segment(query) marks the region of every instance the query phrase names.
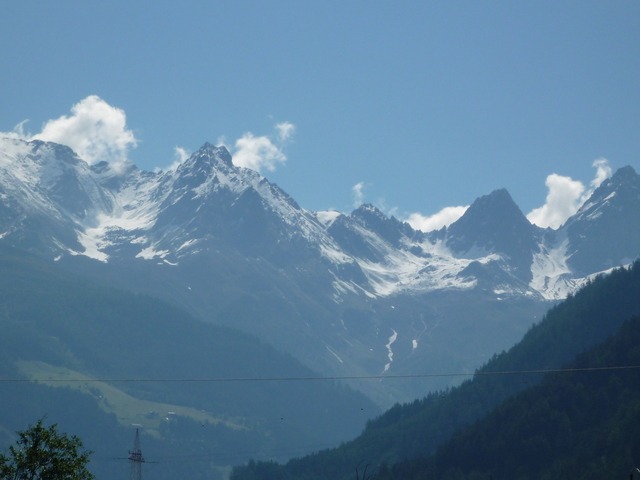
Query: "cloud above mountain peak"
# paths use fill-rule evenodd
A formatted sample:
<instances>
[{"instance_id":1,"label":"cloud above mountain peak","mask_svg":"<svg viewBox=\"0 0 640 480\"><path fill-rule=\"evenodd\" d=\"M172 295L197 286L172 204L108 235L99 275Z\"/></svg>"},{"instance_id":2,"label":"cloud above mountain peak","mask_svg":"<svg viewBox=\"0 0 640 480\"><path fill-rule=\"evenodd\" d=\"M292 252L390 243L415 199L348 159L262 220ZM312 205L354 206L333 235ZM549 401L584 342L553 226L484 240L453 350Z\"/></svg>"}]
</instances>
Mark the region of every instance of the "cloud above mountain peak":
<instances>
[{"instance_id":1,"label":"cloud above mountain peak","mask_svg":"<svg viewBox=\"0 0 640 480\"><path fill-rule=\"evenodd\" d=\"M109 162L115 170L121 170L128 162L128 151L138 145L134 133L126 126L126 116L125 111L111 105L96 95L90 95L71 107L71 115L64 115L58 118L47 121L39 134L33 135L33 139L55 142L69 146L84 160L91 164L103 161Z\"/></svg>"},{"instance_id":2,"label":"cloud above mountain peak","mask_svg":"<svg viewBox=\"0 0 640 480\"><path fill-rule=\"evenodd\" d=\"M406 219L405 221L411 225L414 229L426 232L437 230L443 227L448 226L453 223L461 217L469 207L469 205L462 206L453 206L445 207L436 213L431 215L424 215L418 212L411 213Z\"/></svg>"},{"instance_id":3,"label":"cloud above mountain peak","mask_svg":"<svg viewBox=\"0 0 640 480\"><path fill-rule=\"evenodd\" d=\"M576 213L597 187L612 174L612 170L607 160L603 158L595 159L592 165L597 171L588 189L580 180L575 180L568 176L564 176L554 173L548 175L545 183L548 189L548 193L544 205L534 209L527 215L527 219L535 225L546 228L558 229L571 216Z\"/></svg>"},{"instance_id":4,"label":"cloud above mountain peak","mask_svg":"<svg viewBox=\"0 0 640 480\"><path fill-rule=\"evenodd\" d=\"M607 159L599 158L593 161L592 166L597 170L587 189L581 181L555 173L548 175L545 182L548 192L545 202L542 206L533 209L526 216L531 223L543 228L557 229L565 223L568 218L574 215L600 184L612 175L612 170ZM435 230L450 225L461 217L467 211L468 206L452 206L446 207L432 215L424 215L418 212L411 213L404 219L415 229L427 232Z\"/></svg>"},{"instance_id":5,"label":"cloud above mountain peak","mask_svg":"<svg viewBox=\"0 0 640 480\"><path fill-rule=\"evenodd\" d=\"M40 133L32 134L25 132L26 119L19 123L12 132L1 132L5 136L20 138L27 141L34 140L50 141L68 146L90 165L106 160L116 171L122 171L130 162L128 158L129 151L137 146L138 140L132 130L127 127L126 114L124 110L113 106L97 95L89 95L71 107L70 114L46 121ZM272 135L258 135L248 132L236 140L231 148L234 165L260 171L273 171L288 160L283 148L291 141L297 127L287 120L276 124ZM190 155L184 147L175 147L174 160L171 165L160 170L174 169Z\"/></svg>"},{"instance_id":6,"label":"cloud above mountain peak","mask_svg":"<svg viewBox=\"0 0 640 480\"><path fill-rule=\"evenodd\" d=\"M235 141L233 155L233 163L237 166L245 167L258 171L266 170L269 171L274 171L278 165L284 164L287 160L284 150L284 146L291 138L295 131L295 125L289 122L282 122L275 125L277 136L275 142L271 136L266 135L256 136L249 131Z\"/></svg>"}]
</instances>

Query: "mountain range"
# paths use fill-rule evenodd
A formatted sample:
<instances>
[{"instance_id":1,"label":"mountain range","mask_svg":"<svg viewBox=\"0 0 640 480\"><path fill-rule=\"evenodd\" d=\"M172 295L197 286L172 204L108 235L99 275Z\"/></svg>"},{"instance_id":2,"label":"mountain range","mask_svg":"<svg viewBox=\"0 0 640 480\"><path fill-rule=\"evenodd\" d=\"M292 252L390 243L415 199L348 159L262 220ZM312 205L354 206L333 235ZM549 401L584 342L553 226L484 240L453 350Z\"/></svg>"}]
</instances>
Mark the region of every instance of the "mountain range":
<instances>
[{"instance_id":1,"label":"mountain range","mask_svg":"<svg viewBox=\"0 0 640 480\"><path fill-rule=\"evenodd\" d=\"M127 290L160 298L184 309L202 321L235 328L255 336L325 376L350 377L349 384L368 395L383 408L452 384L451 378L426 375L444 371L471 372L494 354L513 345L549 306L571 294L597 274L631 262L640 254L640 176L630 167L622 168L598 187L575 215L557 230L539 228L528 221L506 190L499 189L477 199L460 219L439 231L422 232L366 203L349 214L333 211L315 212L302 208L284 191L253 170L235 166L227 149L206 144L175 169L155 172L142 171L132 165L116 171L107 162L89 165L67 147L49 142L0 139L0 243L26 251L66 269ZM413 380L395 381L409 375Z\"/></svg>"}]
</instances>

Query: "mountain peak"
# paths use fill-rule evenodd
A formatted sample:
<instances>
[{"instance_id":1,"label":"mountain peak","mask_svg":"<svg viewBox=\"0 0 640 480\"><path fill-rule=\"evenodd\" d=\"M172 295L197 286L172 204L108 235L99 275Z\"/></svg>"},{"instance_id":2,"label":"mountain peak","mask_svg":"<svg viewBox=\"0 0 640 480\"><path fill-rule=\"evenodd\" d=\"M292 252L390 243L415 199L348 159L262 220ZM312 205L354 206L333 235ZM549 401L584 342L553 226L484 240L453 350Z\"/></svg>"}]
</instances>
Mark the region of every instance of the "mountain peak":
<instances>
[{"instance_id":1,"label":"mountain peak","mask_svg":"<svg viewBox=\"0 0 640 480\"><path fill-rule=\"evenodd\" d=\"M409 225L398 220L392 216L388 216L378 208L369 203L362 205L352 212L351 217L356 220L364 226L374 232L394 246L399 246L399 242L402 235L410 235L413 231Z\"/></svg>"},{"instance_id":2,"label":"mountain peak","mask_svg":"<svg viewBox=\"0 0 640 480\"><path fill-rule=\"evenodd\" d=\"M461 218L450 226L447 231L447 243L453 251L463 255L468 255L476 249L486 253L499 253L507 255L521 275L526 276L530 275L529 268L531 264L532 253L537 247L535 239L535 227L529 222L506 189L497 189L490 194L477 198Z\"/></svg>"},{"instance_id":3,"label":"mountain peak","mask_svg":"<svg viewBox=\"0 0 640 480\"><path fill-rule=\"evenodd\" d=\"M617 170L610 178L606 180L593 192L591 196L579 210L576 217L579 217L588 211L592 210L601 203L612 199L614 195L630 196L628 201L632 201L633 198L637 197L637 193L640 188L640 177L631 166L626 166ZM573 218L568 221L571 222L575 220Z\"/></svg>"},{"instance_id":4,"label":"mountain peak","mask_svg":"<svg viewBox=\"0 0 640 480\"><path fill-rule=\"evenodd\" d=\"M615 173L614 172L613 178L619 177L617 178L633 177L637 176L637 174L635 170L632 166L628 165L618 169Z\"/></svg>"},{"instance_id":5,"label":"mountain peak","mask_svg":"<svg viewBox=\"0 0 640 480\"><path fill-rule=\"evenodd\" d=\"M231 156L228 150L223 146L215 146L209 143L205 143L199 150L194 153L178 167L177 172L180 177L192 187L201 185L214 176L218 172L228 172L234 169ZM183 183L179 182L178 187Z\"/></svg>"},{"instance_id":6,"label":"mountain peak","mask_svg":"<svg viewBox=\"0 0 640 480\"><path fill-rule=\"evenodd\" d=\"M616 186L626 185L631 183L638 182L639 178L638 174L632 166L627 165L617 170L610 179L610 183Z\"/></svg>"},{"instance_id":7,"label":"mountain peak","mask_svg":"<svg viewBox=\"0 0 640 480\"><path fill-rule=\"evenodd\" d=\"M563 226L571 244L569 265L580 274L604 270L625 263L629 263L637 257L637 240L640 236L640 177L631 166L627 166L617 170L612 177L604 181L593 193L575 214ZM612 232L620 232L613 236Z\"/></svg>"},{"instance_id":8,"label":"mountain peak","mask_svg":"<svg viewBox=\"0 0 640 480\"><path fill-rule=\"evenodd\" d=\"M462 217L451 225L450 232L455 232L460 229L469 226L475 225L479 226L484 225L490 229L494 228L496 223L516 222L520 224L529 223L506 189L503 188L495 190L489 194L476 199Z\"/></svg>"},{"instance_id":9,"label":"mountain peak","mask_svg":"<svg viewBox=\"0 0 640 480\"><path fill-rule=\"evenodd\" d=\"M387 216L371 203L364 203L352 212L353 216L361 217L373 215L380 218Z\"/></svg>"},{"instance_id":10,"label":"mountain peak","mask_svg":"<svg viewBox=\"0 0 640 480\"><path fill-rule=\"evenodd\" d=\"M510 209L515 209L519 210L508 191L504 188L500 188L493 191L489 194L478 198L474 203L478 205L489 205L493 206L500 205L506 207Z\"/></svg>"},{"instance_id":11,"label":"mountain peak","mask_svg":"<svg viewBox=\"0 0 640 480\"><path fill-rule=\"evenodd\" d=\"M233 165L232 158L230 153L224 145L216 146L208 142L207 142L196 152L195 157L201 159L217 160L230 167L234 166Z\"/></svg>"}]
</instances>

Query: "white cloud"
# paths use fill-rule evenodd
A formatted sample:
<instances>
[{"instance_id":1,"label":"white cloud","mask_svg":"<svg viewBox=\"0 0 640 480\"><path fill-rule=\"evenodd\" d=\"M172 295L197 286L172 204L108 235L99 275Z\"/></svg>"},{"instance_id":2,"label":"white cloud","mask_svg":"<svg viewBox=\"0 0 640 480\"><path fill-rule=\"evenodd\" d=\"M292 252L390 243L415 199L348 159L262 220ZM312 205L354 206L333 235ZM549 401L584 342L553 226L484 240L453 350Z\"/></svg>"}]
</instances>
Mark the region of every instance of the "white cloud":
<instances>
[{"instance_id":1,"label":"white cloud","mask_svg":"<svg viewBox=\"0 0 640 480\"><path fill-rule=\"evenodd\" d=\"M572 215L577 211L580 205L580 201L585 190L584 185L580 182L566 176L562 176L554 173L548 176L545 183L548 189L548 193L546 199L545 204L540 207L533 209L527 216L528 220L534 224L544 228L549 227L555 229L559 227Z\"/></svg>"},{"instance_id":2,"label":"white cloud","mask_svg":"<svg viewBox=\"0 0 640 480\"><path fill-rule=\"evenodd\" d=\"M443 227L448 226L456 221L465 213L469 206L454 206L446 207L434 214L429 216L425 216L418 212L410 214L405 221L410 224L412 228L426 232L437 230Z\"/></svg>"},{"instance_id":3,"label":"white cloud","mask_svg":"<svg viewBox=\"0 0 640 480\"><path fill-rule=\"evenodd\" d=\"M532 210L527 216L529 222L544 228L549 227L555 229L559 228L569 217L576 213L597 187L605 180L610 177L612 172L607 160L601 158L593 161L593 166L596 170L595 178L590 182L590 188L586 189L583 183L568 176L562 176L554 173L548 176L545 183L548 189L545 204Z\"/></svg>"},{"instance_id":4,"label":"white cloud","mask_svg":"<svg viewBox=\"0 0 640 480\"><path fill-rule=\"evenodd\" d=\"M189 151L182 147L176 146L174 150L175 161L179 163L179 164L182 163L189 158L191 154Z\"/></svg>"},{"instance_id":5,"label":"white cloud","mask_svg":"<svg viewBox=\"0 0 640 480\"><path fill-rule=\"evenodd\" d=\"M176 169L190 157L191 153L186 149L182 147L176 146L174 149L174 160L172 164L168 167L164 168L156 168L156 171L171 171Z\"/></svg>"},{"instance_id":6,"label":"white cloud","mask_svg":"<svg viewBox=\"0 0 640 480\"><path fill-rule=\"evenodd\" d=\"M278 138L281 143L285 142L292 136L295 131L295 125L289 122L283 122L276 125L276 128L278 132Z\"/></svg>"},{"instance_id":7,"label":"white cloud","mask_svg":"<svg viewBox=\"0 0 640 480\"><path fill-rule=\"evenodd\" d=\"M353 201L353 207L356 208L360 207L364 202L364 190L365 186L366 186L364 182L358 182L352 187Z\"/></svg>"},{"instance_id":8,"label":"white cloud","mask_svg":"<svg viewBox=\"0 0 640 480\"><path fill-rule=\"evenodd\" d=\"M42 132L31 138L59 143L69 146L84 160L91 164L101 161L107 161L117 170L122 169L128 162L127 156L130 148L136 147L137 141L132 131L126 128L126 115L124 111L109 104L96 95L91 95L72 106L70 115L47 121L43 127Z\"/></svg>"},{"instance_id":9,"label":"white cloud","mask_svg":"<svg viewBox=\"0 0 640 480\"><path fill-rule=\"evenodd\" d=\"M266 136L255 136L249 132L235 141L235 150L233 154L233 161L236 166L246 167L260 172L263 168L269 171L274 171L277 165L286 162L286 157L282 151Z\"/></svg>"},{"instance_id":10,"label":"white cloud","mask_svg":"<svg viewBox=\"0 0 640 480\"><path fill-rule=\"evenodd\" d=\"M289 140L295 131L295 125L289 122L283 122L276 125L277 137L277 144L268 136L255 136L250 132L245 133L243 136L235 141L235 149L233 153L233 163L237 166L249 168L258 171L265 169L269 171L274 171L279 164L284 164L287 158L283 150L285 142Z\"/></svg>"},{"instance_id":11,"label":"white cloud","mask_svg":"<svg viewBox=\"0 0 640 480\"><path fill-rule=\"evenodd\" d=\"M592 191L600 186L603 181L611 177L612 173L612 170L608 163L608 160L604 158L599 158L593 161L592 166L597 169L595 178L591 182Z\"/></svg>"},{"instance_id":12,"label":"white cloud","mask_svg":"<svg viewBox=\"0 0 640 480\"><path fill-rule=\"evenodd\" d=\"M25 140L29 141L31 135L25 132L25 126L29 119L25 119L16 125L12 131L8 132L0 132L0 136L16 139Z\"/></svg>"},{"instance_id":13,"label":"white cloud","mask_svg":"<svg viewBox=\"0 0 640 480\"><path fill-rule=\"evenodd\" d=\"M553 173L548 176L545 183L548 189L545 204L531 211L527 216L530 222L542 227L559 228L571 215L575 214L584 203L603 182L612 175L612 170L607 160L602 157L594 161L592 165L597 170L588 190L581 181L577 181L567 176L563 176ZM410 214L405 220L412 228L426 232L436 230L453 223L463 215L469 206L453 206L444 208L440 211L432 215L426 216L418 212Z\"/></svg>"},{"instance_id":14,"label":"white cloud","mask_svg":"<svg viewBox=\"0 0 640 480\"><path fill-rule=\"evenodd\" d=\"M222 136L219 136L216 142L216 145L219 146L223 146L228 150L230 151L231 147L229 145L225 136L224 135L220 135Z\"/></svg>"}]
</instances>

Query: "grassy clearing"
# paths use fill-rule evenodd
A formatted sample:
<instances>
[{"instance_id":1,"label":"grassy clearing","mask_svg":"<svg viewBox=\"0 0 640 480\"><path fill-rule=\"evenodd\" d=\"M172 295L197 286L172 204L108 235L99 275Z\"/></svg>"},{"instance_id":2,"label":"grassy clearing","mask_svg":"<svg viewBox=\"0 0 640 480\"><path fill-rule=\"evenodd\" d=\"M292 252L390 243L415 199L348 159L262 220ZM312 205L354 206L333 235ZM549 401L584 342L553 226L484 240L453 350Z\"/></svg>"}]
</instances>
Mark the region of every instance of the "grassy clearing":
<instances>
[{"instance_id":1,"label":"grassy clearing","mask_svg":"<svg viewBox=\"0 0 640 480\"><path fill-rule=\"evenodd\" d=\"M159 436L159 427L162 422L169 421L172 416L180 416L189 418L197 422L215 424L223 423L230 428L238 429L243 427L237 424L218 418L207 412L190 407L161 403L138 399L109 384L68 368L56 366L37 361L18 361L17 365L21 373L34 382L57 388L70 388L91 396L95 399L101 409L116 416L119 423L126 426L133 424L140 424L148 433Z\"/></svg>"}]
</instances>

